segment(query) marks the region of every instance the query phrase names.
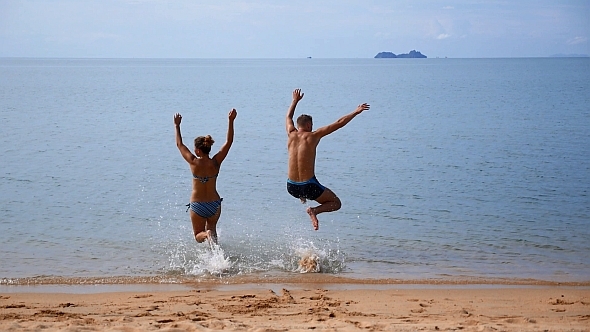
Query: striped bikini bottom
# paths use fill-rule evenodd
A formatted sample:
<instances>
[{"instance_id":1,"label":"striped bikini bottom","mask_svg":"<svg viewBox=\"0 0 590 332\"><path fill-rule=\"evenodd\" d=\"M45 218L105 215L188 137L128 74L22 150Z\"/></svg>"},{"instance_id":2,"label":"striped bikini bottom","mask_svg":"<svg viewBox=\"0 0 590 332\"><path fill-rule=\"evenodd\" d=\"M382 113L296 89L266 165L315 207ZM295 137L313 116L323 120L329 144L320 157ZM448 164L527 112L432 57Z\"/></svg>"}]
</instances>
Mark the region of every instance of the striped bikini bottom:
<instances>
[{"instance_id":1,"label":"striped bikini bottom","mask_svg":"<svg viewBox=\"0 0 590 332\"><path fill-rule=\"evenodd\" d=\"M221 205L223 198L218 199L220 200L209 202L192 202L187 205L193 212L200 216L204 218L208 218L216 214L218 210Z\"/></svg>"}]
</instances>

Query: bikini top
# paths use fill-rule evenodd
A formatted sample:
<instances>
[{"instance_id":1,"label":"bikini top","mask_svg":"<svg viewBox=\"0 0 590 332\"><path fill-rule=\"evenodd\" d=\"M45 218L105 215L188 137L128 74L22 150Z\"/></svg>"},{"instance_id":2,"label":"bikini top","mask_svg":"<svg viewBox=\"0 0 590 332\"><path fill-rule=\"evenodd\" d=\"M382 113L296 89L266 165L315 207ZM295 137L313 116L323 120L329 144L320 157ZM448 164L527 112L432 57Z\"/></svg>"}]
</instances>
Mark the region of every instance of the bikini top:
<instances>
[{"instance_id":1,"label":"bikini top","mask_svg":"<svg viewBox=\"0 0 590 332\"><path fill-rule=\"evenodd\" d=\"M197 176L193 174L193 177L198 180L202 183L207 183L211 178L215 178L219 175L217 174L216 174L212 176L207 176L203 177Z\"/></svg>"},{"instance_id":2,"label":"bikini top","mask_svg":"<svg viewBox=\"0 0 590 332\"><path fill-rule=\"evenodd\" d=\"M219 173L216 174L212 176L207 176L203 177L192 174L194 178L198 180L202 183L207 183L210 179L215 178L217 177ZM214 164L217 169L219 170L219 166L218 162L214 159L213 160Z\"/></svg>"}]
</instances>

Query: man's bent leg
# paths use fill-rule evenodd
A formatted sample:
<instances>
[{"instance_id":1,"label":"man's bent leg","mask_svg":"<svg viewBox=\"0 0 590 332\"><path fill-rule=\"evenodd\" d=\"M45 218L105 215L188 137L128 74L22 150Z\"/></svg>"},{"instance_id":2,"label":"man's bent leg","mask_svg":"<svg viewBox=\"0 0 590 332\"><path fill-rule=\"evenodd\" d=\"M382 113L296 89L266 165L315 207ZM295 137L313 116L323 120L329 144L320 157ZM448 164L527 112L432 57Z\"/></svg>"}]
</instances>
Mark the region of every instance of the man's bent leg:
<instances>
[{"instance_id":1,"label":"man's bent leg","mask_svg":"<svg viewBox=\"0 0 590 332\"><path fill-rule=\"evenodd\" d=\"M335 211L341 208L341 202L339 198L330 189L326 187L324 191L316 200L320 205L316 207L308 207L307 212L310 216L314 229L317 230L319 229L319 222L317 218L317 214Z\"/></svg>"}]
</instances>

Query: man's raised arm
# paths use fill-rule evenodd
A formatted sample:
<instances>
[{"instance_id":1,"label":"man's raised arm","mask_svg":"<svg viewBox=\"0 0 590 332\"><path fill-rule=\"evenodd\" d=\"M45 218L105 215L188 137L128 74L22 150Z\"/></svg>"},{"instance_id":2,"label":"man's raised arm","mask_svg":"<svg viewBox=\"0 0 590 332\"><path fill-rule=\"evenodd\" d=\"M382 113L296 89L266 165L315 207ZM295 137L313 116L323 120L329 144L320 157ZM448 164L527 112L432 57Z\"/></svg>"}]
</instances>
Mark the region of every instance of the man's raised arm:
<instances>
[{"instance_id":1,"label":"man's raised arm","mask_svg":"<svg viewBox=\"0 0 590 332\"><path fill-rule=\"evenodd\" d=\"M333 123L329 125L319 128L314 132L318 134L322 137L328 135L337 130L343 127L351 121L355 117L359 114L366 110L370 110L370 105L364 103L359 105L354 111L344 116L343 116Z\"/></svg>"},{"instance_id":2,"label":"man's raised arm","mask_svg":"<svg viewBox=\"0 0 590 332\"><path fill-rule=\"evenodd\" d=\"M286 129L287 133L289 133L296 130L293 120L294 113L298 102L303 98L304 94L302 92L301 94L301 89L295 89L292 94L293 96L292 102L288 110L286 118Z\"/></svg>"}]
</instances>

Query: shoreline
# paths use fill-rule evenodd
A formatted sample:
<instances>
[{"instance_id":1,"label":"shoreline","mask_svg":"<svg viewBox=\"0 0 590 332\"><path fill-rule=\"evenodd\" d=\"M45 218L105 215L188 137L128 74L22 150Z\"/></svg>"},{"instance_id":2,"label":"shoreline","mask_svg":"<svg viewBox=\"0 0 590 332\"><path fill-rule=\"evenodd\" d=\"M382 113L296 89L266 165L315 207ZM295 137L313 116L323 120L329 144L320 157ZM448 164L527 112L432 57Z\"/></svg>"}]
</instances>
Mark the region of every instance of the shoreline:
<instances>
[{"instance_id":1,"label":"shoreline","mask_svg":"<svg viewBox=\"0 0 590 332\"><path fill-rule=\"evenodd\" d=\"M474 290L501 289L565 289L590 290L590 284L536 284L464 283L366 283L317 283L313 282L299 283L292 283L264 282L262 283L202 283L180 284L158 284L154 283L132 284L48 284L22 285L0 285L0 294L22 294L26 293L45 294L91 294L114 293L147 292L188 292L197 290L218 291L224 292L229 291L262 290L262 289L275 291L287 288L301 290L312 288L340 291L373 290Z\"/></svg>"},{"instance_id":2,"label":"shoreline","mask_svg":"<svg viewBox=\"0 0 590 332\"><path fill-rule=\"evenodd\" d=\"M383 279L353 278L333 275L313 273L301 274L297 273L271 276L267 275L261 276L252 275L244 276L219 277L211 276L204 277L188 276L115 276L93 277L64 277L46 276L15 278L0 278L0 287L13 286L69 285L75 286L120 285L184 285L188 286L205 285L273 284L300 284L369 285L420 285L457 286L478 285L553 286L590 287L590 280L564 281L522 278L448 277L440 278L406 279L393 278Z\"/></svg>"}]
</instances>

